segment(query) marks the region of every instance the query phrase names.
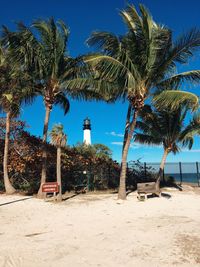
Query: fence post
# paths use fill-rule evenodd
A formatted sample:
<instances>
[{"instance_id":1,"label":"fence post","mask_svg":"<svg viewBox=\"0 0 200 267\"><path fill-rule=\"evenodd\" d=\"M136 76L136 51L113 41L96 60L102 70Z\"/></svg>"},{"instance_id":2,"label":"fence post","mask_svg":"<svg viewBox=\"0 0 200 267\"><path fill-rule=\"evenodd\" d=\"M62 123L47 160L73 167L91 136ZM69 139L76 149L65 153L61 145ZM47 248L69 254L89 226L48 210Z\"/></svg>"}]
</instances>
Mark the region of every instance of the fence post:
<instances>
[{"instance_id":1,"label":"fence post","mask_svg":"<svg viewBox=\"0 0 200 267\"><path fill-rule=\"evenodd\" d=\"M199 169L198 162L196 162L196 166L197 174L197 178L198 186L200 186L199 172Z\"/></svg>"},{"instance_id":2,"label":"fence post","mask_svg":"<svg viewBox=\"0 0 200 267\"><path fill-rule=\"evenodd\" d=\"M88 171L87 176L87 178L88 182L87 180L88 186L88 191L92 190L91 189L90 180L90 173Z\"/></svg>"},{"instance_id":3,"label":"fence post","mask_svg":"<svg viewBox=\"0 0 200 267\"><path fill-rule=\"evenodd\" d=\"M179 166L180 176L180 185L182 185L182 167L181 162L179 162Z\"/></svg>"},{"instance_id":4,"label":"fence post","mask_svg":"<svg viewBox=\"0 0 200 267\"><path fill-rule=\"evenodd\" d=\"M145 181L147 177L146 176L146 162L144 162L144 171Z\"/></svg>"}]
</instances>

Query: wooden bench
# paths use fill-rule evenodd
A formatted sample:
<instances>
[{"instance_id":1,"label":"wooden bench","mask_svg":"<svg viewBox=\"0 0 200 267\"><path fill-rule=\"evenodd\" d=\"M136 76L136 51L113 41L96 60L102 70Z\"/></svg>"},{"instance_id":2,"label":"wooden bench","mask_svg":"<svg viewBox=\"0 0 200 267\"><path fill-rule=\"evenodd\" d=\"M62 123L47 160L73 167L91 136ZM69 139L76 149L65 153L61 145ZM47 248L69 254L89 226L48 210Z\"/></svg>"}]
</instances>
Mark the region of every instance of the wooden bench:
<instances>
[{"instance_id":1,"label":"wooden bench","mask_svg":"<svg viewBox=\"0 0 200 267\"><path fill-rule=\"evenodd\" d=\"M139 200L143 200L147 199L147 195L152 194L154 194L160 197L161 195L161 193L160 188L158 183L154 182L149 182L145 183L138 183L137 186L137 197Z\"/></svg>"}]
</instances>

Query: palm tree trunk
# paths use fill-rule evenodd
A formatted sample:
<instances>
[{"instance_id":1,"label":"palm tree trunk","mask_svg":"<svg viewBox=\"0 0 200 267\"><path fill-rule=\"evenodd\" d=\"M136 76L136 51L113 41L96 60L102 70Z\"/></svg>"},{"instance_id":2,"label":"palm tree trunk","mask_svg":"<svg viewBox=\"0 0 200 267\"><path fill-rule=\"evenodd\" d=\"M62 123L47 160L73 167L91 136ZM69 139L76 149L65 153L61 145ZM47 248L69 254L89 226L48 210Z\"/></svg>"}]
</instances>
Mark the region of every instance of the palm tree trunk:
<instances>
[{"instance_id":1,"label":"palm tree trunk","mask_svg":"<svg viewBox=\"0 0 200 267\"><path fill-rule=\"evenodd\" d=\"M47 163L47 156L46 145L47 141L48 127L50 115L50 112L51 110L49 106L46 106L45 118L43 132L43 139L42 156L42 166L41 181L39 190L37 195L39 198L43 198L45 195L42 191L42 184L46 182Z\"/></svg>"},{"instance_id":2,"label":"palm tree trunk","mask_svg":"<svg viewBox=\"0 0 200 267\"><path fill-rule=\"evenodd\" d=\"M126 198L126 177L127 161L127 157L131 141L135 127L137 119L138 113L139 110L137 108L134 112L132 120L130 124L130 126L126 141L125 145L123 149L122 157L122 161L120 177L120 182L118 194L118 199L125 200Z\"/></svg>"},{"instance_id":3,"label":"palm tree trunk","mask_svg":"<svg viewBox=\"0 0 200 267\"><path fill-rule=\"evenodd\" d=\"M11 116L10 112L8 112L6 118L6 131L5 138L4 155L3 165L4 175L4 182L6 194L12 194L16 192L15 188L12 185L9 179L8 174L8 154L9 148L10 130L10 124Z\"/></svg>"},{"instance_id":4,"label":"palm tree trunk","mask_svg":"<svg viewBox=\"0 0 200 267\"><path fill-rule=\"evenodd\" d=\"M61 174L61 147L58 147L57 150L57 182L59 186L59 191L57 200L58 199L60 201L62 201L62 189Z\"/></svg>"},{"instance_id":5,"label":"palm tree trunk","mask_svg":"<svg viewBox=\"0 0 200 267\"><path fill-rule=\"evenodd\" d=\"M129 103L127 114L126 118L126 122L124 134L123 147L122 154L126 143L126 141L128 136L128 132L130 124L130 120L132 108L132 105Z\"/></svg>"},{"instance_id":6,"label":"palm tree trunk","mask_svg":"<svg viewBox=\"0 0 200 267\"><path fill-rule=\"evenodd\" d=\"M166 160L167 157L169 152L168 149L165 149L163 155L160 166L157 181L156 179L156 184L157 182L160 187L160 183L161 177L163 173L164 167Z\"/></svg>"}]
</instances>

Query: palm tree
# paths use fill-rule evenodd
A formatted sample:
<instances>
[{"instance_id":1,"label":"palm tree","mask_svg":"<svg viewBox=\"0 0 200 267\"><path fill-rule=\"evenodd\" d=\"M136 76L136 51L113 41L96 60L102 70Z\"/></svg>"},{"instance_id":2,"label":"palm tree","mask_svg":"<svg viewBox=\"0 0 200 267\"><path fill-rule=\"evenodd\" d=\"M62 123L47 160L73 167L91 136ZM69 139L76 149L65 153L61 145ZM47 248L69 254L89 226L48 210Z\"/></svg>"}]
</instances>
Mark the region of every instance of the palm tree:
<instances>
[{"instance_id":1,"label":"palm tree","mask_svg":"<svg viewBox=\"0 0 200 267\"><path fill-rule=\"evenodd\" d=\"M2 109L3 109L6 114L6 127L5 138L4 153L3 164L4 182L5 190L7 194L12 194L16 192L15 188L12 185L9 179L8 172L8 157L9 149L10 131L10 124L12 116L16 116L17 110L15 110L15 107L19 108L13 103L13 99L11 94L5 94L1 96L1 100L0 103Z\"/></svg>"},{"instance_id":2,"label":"palm tree","mask_svg":"<svg viewBox=\"0 0 200 267\"><path fill-rule=\"evenodd\" d=\"M193 139L194 135L200 133L200 116L198 115L194 116L190 122L186 125L186 116L188 112L187 108L182 106L173 112L165 109L162 109L153 111L149 106L145 106L145 108L139 114L139 120L137 122L136 128L140 131L135 133L134 138L135 141L143 144L152 145L162 145L164 150L160 166L158 175L157 182L160 183L161 176L163 173L164 167L168 154L171 153L175 154L181 151L181 147L186 146L191 149L194 141Z\"/></svg>"},{"instance_id":3,"label":"palm tree","mask_svg":"<svg viewBox=\"0 0 200 267\"><path fill-rule=\"evenodd\" d=\"M66 146L66 142L67 136L64 134L63 129L63 125L59 124L55 124L53 128L51 132L50 131L51 143L57 147L57 180L59 187L58 201L62 201L62 188L61 171L61 148Z\"/></svg>"},{"instance_id":4,"label":"palm tree","mask_svg":"<svg viewBox=\"0 0 200 267\"><path fill-rule=\"evenodd\" d=\"M12 49L14 55L22 65L24 69L33 75L35 83L35 90L41 95L42 95L45 107L45 116L43 132L43 144L42 165L41 182L37 197L43 197L42 188L42 184L46 182L47 160L47 156L46 147L48 127L51 112L54 105L58 105L63 109L65 115L69 110L69 101L67 95L71 96L73 98L92 98L97 96L89 90L79 90L78 87L71 89L66 86L66 81L76 78L77 74L82 67L83 63L81 57L73 59L67 53L67 44L69 35L69 31L66 25L61 21L55 22L53 18L46 21L38 20L34 22L30 29L21 23L18 26L18 32L11 32L4 26L4 36L5 42L7 42Z\"/></svg>"},{"instance_id":5,"label":"palm tree","mask_svg":"<svg viewBox=\"0 0 200 267\"><path fill-rule=\"evenodd\" d=\"M177 90L183 81L193 82L199 82L200 78L200 70L193 70L181 73L177 72L177 64L186 63L200 45L200 31L193 29L187 33L182 35L177 41L172 42L172 32L167 28L155 22L147 9L142 5L140 5L140 11L141 15L139 15L136 9L133 5L128 5L126 10L120 12L129 31L123 36L117 36L108 32L94 32L88 40L89 46L96 46L104 54L97 54L86 56L85 61L92 66L100 81L118 82L114 92L108 85L106 88L100 88L102 91L114 96L114 99L121 99L128 100L129 105L127 114L123 148L119 190L118 195L118 199L126 199L126 165L128 152L139 112L143 109L146 100L152 101L151 95L155 92L162 92L165 90L164 94L158 95L156 97L158 105L168 99L170 104L175 103L176 105L187 102L191 106L198 107L198 97L194 94ZM166 90L167 87L170 91Z\"/></svg>"},{"instance_id":6,"label":"palm tree","mask_svg":"<svg viewBox=\"0 0 200 267\"><path fill-rule=\"evenodd\" d=\"M18 116L20 112L20 107L23 102L28 103L32 102L34 98L34 93L32 92L30 78L26 73L22 72L20 68L13 59L10 55L10 51L5 48L5 47L1 45L0 50L0 89L1 87L0 94L0 107L3 112L6 113L6 126L5 139L4 154L3 165L4 181L5 189L7 194L11 194L15 193L15 189L12 185L9 179L8 172L8 156L9 150L10 130L10 126L12 118Z\"/></svg>"}]
</instances>

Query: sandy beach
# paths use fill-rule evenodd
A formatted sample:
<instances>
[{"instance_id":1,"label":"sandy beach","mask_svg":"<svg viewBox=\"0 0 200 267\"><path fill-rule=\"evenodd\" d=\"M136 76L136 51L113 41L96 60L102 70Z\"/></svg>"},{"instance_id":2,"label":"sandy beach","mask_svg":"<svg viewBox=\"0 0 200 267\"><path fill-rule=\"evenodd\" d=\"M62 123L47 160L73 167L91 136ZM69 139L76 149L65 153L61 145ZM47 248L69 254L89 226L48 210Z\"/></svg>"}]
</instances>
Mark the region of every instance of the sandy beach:
<instances>
[{"instance_id":1,"label":"sandy beach","mask_svg":"<svg viewBox=\"0 0 200 267\"><path fill-rule=\"evenodd\" d=\"M136 193L129 194L127 200L121 204L117 204L117 194L81 194L60 203L47 202L33 197L26 197L17 195L13 196L0 195L0 215L1 219L0 240L0 266L7 267L15 266L20 267L41 267L45 266L70 267L104 266L108 267L115 266L153 266L200 266L200 197L199 190L185 190L181 192L175 189L163 191L166 195L159 198L150 198L144 202L139 202L136 197Z\"/></svg>"}]
</instances>

